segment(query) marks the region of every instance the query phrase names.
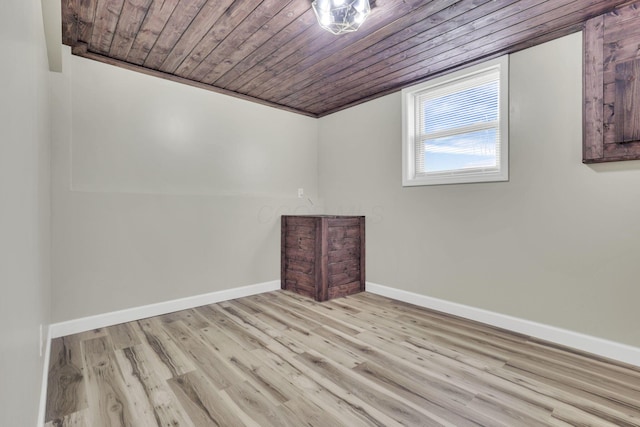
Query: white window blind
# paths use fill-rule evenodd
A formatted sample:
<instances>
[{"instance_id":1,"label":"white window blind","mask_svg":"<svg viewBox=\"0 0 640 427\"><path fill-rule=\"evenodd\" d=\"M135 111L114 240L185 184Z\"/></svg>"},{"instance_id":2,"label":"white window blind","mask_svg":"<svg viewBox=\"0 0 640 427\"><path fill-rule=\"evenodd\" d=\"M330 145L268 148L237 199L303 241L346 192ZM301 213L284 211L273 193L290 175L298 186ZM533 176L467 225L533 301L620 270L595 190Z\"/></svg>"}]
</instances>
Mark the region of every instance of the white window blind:
<instances>
[{"instance_id":1,"label":"white window blind","mask_svg":"<svg viewBox=\"0 0 640 427\"><path fill-rule=\"evenodd\" d=\"M404 172L403 185L416 185L506 180L508 156L505 144L507 140L506 113L506 82L502 81L505 73L499 63L475 69L471 72L458 72L454 77L444 78L403 91L406 106L404 126L409 128L405 133L404 144L410 144L406 149L405 163L410 162Z\"/></svg>"}]
</instances>

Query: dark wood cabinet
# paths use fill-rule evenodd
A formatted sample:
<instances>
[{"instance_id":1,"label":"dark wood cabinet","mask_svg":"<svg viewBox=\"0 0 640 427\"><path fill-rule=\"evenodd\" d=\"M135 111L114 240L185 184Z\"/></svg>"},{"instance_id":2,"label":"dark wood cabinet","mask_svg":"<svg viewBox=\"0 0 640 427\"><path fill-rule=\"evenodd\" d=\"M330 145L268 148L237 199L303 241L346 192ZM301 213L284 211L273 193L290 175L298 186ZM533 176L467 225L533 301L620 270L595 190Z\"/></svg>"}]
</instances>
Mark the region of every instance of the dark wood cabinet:
<instances>
[{"instance_id":1,"label":"dark wood cabinet","mask_svg":"<svg viewBox=\"0 0 640 427\"><path fill-rule=\"evenodd\" d=\"M583 36L584 44L584 63L583 162L590 163L640 159L640 49L640 34L638 30L640 19L640 2L623 4L610 12L590 19L585 24Z\"/></svg>"},{"instance_id":2,"label":"dark wood cabinet","mask_svg":"<svg viewBox=\"0 0 640 427\"><path fill-rule=\"evenodd\" d=\"M314 216L281 216L281 288L311 297L318 301L323 301L365 291L365 216L342 216L316 215Z\"/></svg>"}]
</instances>

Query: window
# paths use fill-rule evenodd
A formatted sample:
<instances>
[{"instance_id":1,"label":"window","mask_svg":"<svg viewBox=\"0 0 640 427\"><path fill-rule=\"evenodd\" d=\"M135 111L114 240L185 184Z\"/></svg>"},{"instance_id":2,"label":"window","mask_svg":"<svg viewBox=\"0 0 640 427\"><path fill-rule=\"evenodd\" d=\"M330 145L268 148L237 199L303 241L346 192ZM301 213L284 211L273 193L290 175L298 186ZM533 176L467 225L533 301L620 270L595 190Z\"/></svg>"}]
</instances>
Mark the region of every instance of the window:
<instances>
[{"instance_id":1,"label":"window","mask_svg":"<svg viewBox=\"0 0 640 427\"><path fill-rule=\"evenodd\" d=\"M403 106L403 186L430 185L498 181L508 181L508 55L494 60L402 90Z\"/></svg>"}]
</instances>

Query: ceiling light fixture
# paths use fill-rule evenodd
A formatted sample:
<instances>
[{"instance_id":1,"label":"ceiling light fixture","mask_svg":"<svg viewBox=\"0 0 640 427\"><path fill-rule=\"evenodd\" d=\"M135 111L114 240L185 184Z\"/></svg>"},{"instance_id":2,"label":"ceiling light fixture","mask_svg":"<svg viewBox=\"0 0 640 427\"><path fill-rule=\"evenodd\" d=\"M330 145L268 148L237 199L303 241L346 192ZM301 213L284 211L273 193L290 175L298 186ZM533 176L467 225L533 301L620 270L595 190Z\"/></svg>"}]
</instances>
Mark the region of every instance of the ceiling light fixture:
<instances>
[{"instance_id":1,"label":"ceiling light fixture","mask_svg":"<svg viewBox=\"0 0 640 427\"><path fill-rule=\"evenodd\" d=\"M336 35L348 32L356 31L364 21L370 12L370 5L368 0L313 0L312 6L321 27Z\"/></svg>"}]
</instances>

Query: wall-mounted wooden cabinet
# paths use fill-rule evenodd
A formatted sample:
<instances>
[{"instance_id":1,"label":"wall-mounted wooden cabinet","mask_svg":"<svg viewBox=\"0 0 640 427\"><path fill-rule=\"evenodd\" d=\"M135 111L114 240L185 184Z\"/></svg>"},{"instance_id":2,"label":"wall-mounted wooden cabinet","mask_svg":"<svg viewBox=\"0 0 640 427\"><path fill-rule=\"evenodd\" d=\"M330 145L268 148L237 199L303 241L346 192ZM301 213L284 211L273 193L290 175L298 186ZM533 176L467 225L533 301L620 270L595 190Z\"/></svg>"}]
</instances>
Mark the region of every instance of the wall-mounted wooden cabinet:
<instances>
[{"instance_id":1,"label":"wall-mounted wooden cabinet","mask_svg":"<svg viewBox=\"0 0 640 427\"><path fill-rule=\"evenodd\" d=\"M319 302L360 292L365 290L365 218L361 216L339 216L320 215L316 216L281 216L281 288L312 297Z\"/></svg>"},{"instance_id":2,"label":"wall-mounted wooden cabinet","mask_svg":"<svg viewBox=\"0 0 640 427\"><path fill-rule=\"evenodd\" d=\"M584 29L584 87L583 162L590 163L640 159L640 49L640 2L626 4L606 14L595 17L586 22Z\"/></svg>"}]
</instances>

